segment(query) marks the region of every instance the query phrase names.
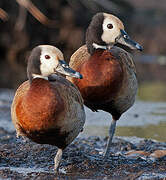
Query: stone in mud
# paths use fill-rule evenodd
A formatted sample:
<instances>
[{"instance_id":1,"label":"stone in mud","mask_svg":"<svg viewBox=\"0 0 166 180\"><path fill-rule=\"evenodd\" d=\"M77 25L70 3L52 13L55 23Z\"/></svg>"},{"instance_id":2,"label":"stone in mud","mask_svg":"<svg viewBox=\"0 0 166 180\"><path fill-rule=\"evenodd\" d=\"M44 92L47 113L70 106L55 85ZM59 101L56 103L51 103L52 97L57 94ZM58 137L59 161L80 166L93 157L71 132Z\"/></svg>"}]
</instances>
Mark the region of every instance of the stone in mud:
<instances>
[{"instance_id":1,"label":"stone in mud","mask_svg":"<svg viewBox=\"0 0 166 180\"><path fill-rule=\"evenodd\" d=\"M158 150L154 151L154 152L150 154L151 157L160 159L166 157L166 150Z\"/></svg>"}]
</instances>

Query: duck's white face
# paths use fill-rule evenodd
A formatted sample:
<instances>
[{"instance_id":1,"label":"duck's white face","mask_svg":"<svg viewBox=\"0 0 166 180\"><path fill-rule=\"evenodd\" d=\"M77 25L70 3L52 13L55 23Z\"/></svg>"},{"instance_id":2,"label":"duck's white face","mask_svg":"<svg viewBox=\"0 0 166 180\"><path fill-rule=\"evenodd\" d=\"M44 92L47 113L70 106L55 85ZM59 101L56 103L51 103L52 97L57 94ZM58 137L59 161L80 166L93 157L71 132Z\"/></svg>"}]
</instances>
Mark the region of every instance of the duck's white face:
<instances>
[{"instance_id":1,"label":"duck's white face","mask_svg":"<svg viewBox=\"0 0 166 180\"><path fill-rule=\"evenodd\" d=\"M36 78L41 78L48 79L48 76L58 73L68 76L79 78L80 78L81 80L82 76L79 72L77 72L70 68L66 62L65 63L64 58L62 52L57 48L53 46L47 45L41 45L37 47L33 49L33 51L29 61L28 71L29 77Z\"/></svg>"},{"instance_id":2,"label":"duck's white face","mask_svg":"<svg viewBox=\"0 0 166 180\"><path fill-rule=\"evenodd\" d=\"M103 29L103 33L101 37L102 40L107 44L115 44L116 42L116 38L120 36L121 34L120 30L124 30L124 26L120 19L110 14L104 13L103 12L104 18L104 20L102 25Z\"/></svg>"},{"instance_id":3,"label":"duck's white face","mask_svg":"<svg viewBox=\"0 0 166 180\"><path fill-rule=\"evenodd\" d=\"M41 75L47 77L52 74L56 72L55 71L59 63L59 60L63 60L64 58L62 52L57 48L53 46L47 45L43 45L39 46L41 48L40 63L40 67Z\"/></svg>"},{"instance_id":4,"label":"duck's white face","mask_svg":"<svg viewBox=\"0 0 166 180\"><path fill-rule=\"evenodd\" d=\"M114 44L119 43L129 47L129 48L134 49L143 50L143 49L137 42L133 41L125 31L124 28L124 26L121 20L117 17L111 14L103 13L97 13L93 18L87 32L87 40L86 40L89 54L93 54L94 53L94 49L111 49L111 48ZM102 31L98 30L102 27ZM92 43L93 49L91 46ZM94 37L96 38L91 38Z\"/></svg>"}]
</instances>

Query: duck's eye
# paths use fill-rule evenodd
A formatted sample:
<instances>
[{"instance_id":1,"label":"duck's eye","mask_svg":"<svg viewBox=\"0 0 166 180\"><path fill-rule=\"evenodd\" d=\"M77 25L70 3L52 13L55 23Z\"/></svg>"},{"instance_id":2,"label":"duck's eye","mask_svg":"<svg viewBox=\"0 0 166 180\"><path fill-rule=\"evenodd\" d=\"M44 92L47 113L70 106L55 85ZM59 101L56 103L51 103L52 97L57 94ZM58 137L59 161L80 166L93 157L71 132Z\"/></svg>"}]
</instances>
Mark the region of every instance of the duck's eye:
<instances>
[{"instance_id":1,"label":"duck's eye","mask_svg":"<svg viewBox=\"0 0 166 180\"><path fill-rule=\"evenodd\" d=\"M50 56L49 55L45 55L45 59L50 59Z\"/></svg>"},{"instance_id":2,"label":"duck's eye","mask_svg":"<svg viewBox=\"0 0 166 180\"><path fill-rule=\"evenodd\" d=\"M124 35L124 38L127 39L130 37L128 35Z\"/></svg>"},{"instance_id":3,"label":"duck's eye","mask_svg":"<svg viewBox=\"0 0 166 180\"><path fill-rule=\"evenodd\" d=\"M112 24L108 24L107 27L108 29L112 29L113 27L113 25Z\"/></svg>"}]
</instances>

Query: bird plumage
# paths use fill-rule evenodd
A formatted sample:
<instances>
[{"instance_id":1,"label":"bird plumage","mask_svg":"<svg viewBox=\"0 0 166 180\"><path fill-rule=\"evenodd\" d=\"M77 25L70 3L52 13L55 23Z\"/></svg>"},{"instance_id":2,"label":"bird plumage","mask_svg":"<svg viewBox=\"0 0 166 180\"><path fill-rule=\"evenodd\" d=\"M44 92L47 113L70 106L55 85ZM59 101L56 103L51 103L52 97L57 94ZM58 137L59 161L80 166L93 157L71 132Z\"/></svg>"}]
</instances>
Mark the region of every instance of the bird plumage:
<instances>
[{"instance_id":1,"label":"bird plumage","mask_svg":"<svg viewBox=\"0 0 166 180\"><path fill-rule=\"evenodd\" d=\"M83 100L80 93L77 88L62 75L70 75L78 78L82 78L81 74L73 70L62 60L63 56L61 52L56 48L52 46L46 46L39 46L33 50L29 59L27 69L29 80L22 83L16 92L13 101L11 108L11 114L12 120L17 132L17 136L27 137L37 143L42 144L47 144L54 145L58 147L58 151L55 160L55 170L57 170L62 156L62 152L76 137L82 130L85 122L85 114L83 104ZM55 74L53 80L50 82L48 76L54 74Z\"/></svg>"},{"instance_id":2,"label":"bird plumage","mask_svg":"<svg viewBox=\"0 0 166 180\"><path fill-rule=\"evenodd\" d=\"M112 140L115 130L116 126L116 122L124 112L130 108L134 103L138 85L137 82L136 71L134 63L132 58L130 54L121 48L114 46L117 42L127 46L132 49L142 50L142 48L139 44L132 40L124 30L124 26L120 19L110 14L104 13L97 13L92 19L87 29L86 34L86 45L81 47L72 55L69 63L72 68L82 74L84 78L80 80L69 77L67 78L78 87L84 100L85 105L93 111L103 110L110 113L112 116L112 122L109 131L109 138L105 154L106 159L110 150Z\"/></svg>"}]
</instances>

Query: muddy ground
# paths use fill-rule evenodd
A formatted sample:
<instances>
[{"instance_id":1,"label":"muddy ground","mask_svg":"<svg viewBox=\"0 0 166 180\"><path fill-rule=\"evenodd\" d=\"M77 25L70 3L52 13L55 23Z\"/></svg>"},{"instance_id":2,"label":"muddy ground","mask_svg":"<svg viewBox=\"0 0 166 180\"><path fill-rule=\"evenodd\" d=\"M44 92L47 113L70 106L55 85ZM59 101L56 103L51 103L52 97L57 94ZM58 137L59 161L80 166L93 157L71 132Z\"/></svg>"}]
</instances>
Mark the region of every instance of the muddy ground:
<instances>
[{"instance_id":1,"label":"muddy ground","mask_svg":"<svg viewBox=\"0 0 166 180\"><path fill-rule=\"evenodd\" d=\"M11 180L20 179L24 180L33 179L48 179L118 179L162 179L166 178L166 143L163 143L155 141L135 138L134 144L132 138L127 139L115 137L112 150L109 159L103 160L102 152L106 145L106 137L105 139L97 137L82 138L78 138L64 151L62 160L60 165L59 174L55 175L53 170L54 162L54 158L57 148L49 145L41 145L28 141L30 140L16 139L15 133L10 133L1 128L0 131L0 179L13 179ZM161 149L157 159L157 156L153 151Z\"/></svg>"}]
</instances>

